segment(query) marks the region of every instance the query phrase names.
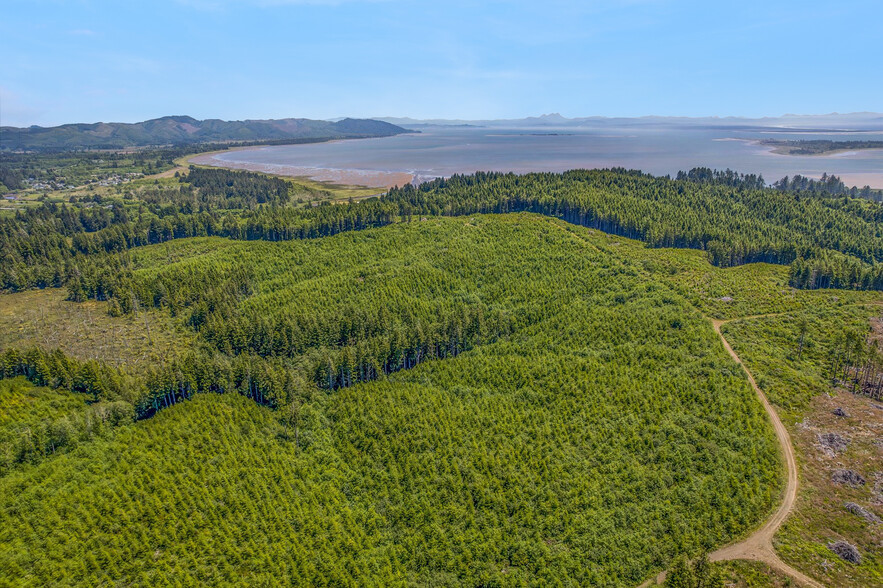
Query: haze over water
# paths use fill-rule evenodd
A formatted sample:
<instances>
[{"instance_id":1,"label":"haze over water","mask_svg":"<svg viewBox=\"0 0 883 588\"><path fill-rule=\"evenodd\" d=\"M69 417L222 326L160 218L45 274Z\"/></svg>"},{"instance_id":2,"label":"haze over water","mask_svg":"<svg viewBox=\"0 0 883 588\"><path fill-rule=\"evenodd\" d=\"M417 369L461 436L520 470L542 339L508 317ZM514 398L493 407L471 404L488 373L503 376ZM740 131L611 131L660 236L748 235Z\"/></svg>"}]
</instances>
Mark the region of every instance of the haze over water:
<instances>
[{"instance_id":1,"label":"haze over water","mask_svg":"<svg viewBox=\"0 0 883 588\"><path fill-rule=\"evenodd\" d=\"M196 157L194 162L295 176L308 176L320 180L380 186L404 183L409 175L420 181L436 177L478 171L528 172L535 171L557 172L578 168L626 167L660 175L702 166L719 169L729 168L744 173L759 173L770 183L786 175L820 176L824 172L841 176L846 184L883 188L883 149L802 156L773 154L770 147L753 143L760 138L883 141L883 132L788 132L784 129L720 128L709 126L680 127L670 124L654 126L645 124L638 126L591 128L572 128L424 127L421 133L374 139L352 140L313 144L257 147Z\"/></svg>"}]
</instances>

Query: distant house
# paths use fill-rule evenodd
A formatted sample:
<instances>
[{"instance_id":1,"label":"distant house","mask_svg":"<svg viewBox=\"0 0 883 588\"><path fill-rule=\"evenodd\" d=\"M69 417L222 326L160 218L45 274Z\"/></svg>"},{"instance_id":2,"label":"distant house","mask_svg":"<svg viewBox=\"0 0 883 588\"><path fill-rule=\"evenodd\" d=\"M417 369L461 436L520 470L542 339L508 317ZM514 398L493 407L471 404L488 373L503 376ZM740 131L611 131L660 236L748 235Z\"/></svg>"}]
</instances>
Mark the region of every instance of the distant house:
<instances>
[{"instance_id":1,"label":"distant house","mask_svg":"<svg viewBox=\"0 0 883 588\"><path fill-rule=\"evenodd\" d=\"M13 194L3 195L3 199L9 201L13 201L17 200L17 196Z\"/></svg>"}]
</instances>

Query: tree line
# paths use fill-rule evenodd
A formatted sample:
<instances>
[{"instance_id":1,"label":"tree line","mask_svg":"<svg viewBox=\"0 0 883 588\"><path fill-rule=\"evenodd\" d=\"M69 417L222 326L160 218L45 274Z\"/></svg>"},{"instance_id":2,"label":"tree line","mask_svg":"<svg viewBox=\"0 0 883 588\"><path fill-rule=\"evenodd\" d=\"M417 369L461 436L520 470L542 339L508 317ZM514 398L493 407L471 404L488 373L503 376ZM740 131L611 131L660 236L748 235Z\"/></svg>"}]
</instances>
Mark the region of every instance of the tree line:
<instances>
[{"instance_id":1,"label":"tree line","mask_svg":"<svg viewBox=\"0 0 883 588\"><path fill-rule=\"evenodd\" d=\"M233 239L279 241L316 238L438 215L454 216L481 213L532 212L561 218L569 222L644 241L650 246L704 249L710 262L723 267L755 262L791 264L794 287L880 288L883 241L876 228L883 217L883 208L871 202L849 198L804 198L801 192L757 188L760 177L693 169L678 179L659 178L634 171L615 169L526 174L478 173L392 189L384 196L354 203L295 208L282 204L281 186L261 204L256 194L270 189L250 175L222 170L199 170L197 179L216 195L198 203L186 204L179 199L127 209L112 203L107 209L71 211L65 206L46 205L37 211L0 220L0 285L9 290L65 284L83 271L84 257L112 253L181 238L219 235ZM232 199L246 210L226 208Z\"/></svg>"},{"instance_id":2,"label":"tree line","mask_svg":"<svg viewBox=\"0 0 883 588\"><path fill-rule=\"evenodd\" d=\"M849 187L838 177L832 174L823 173L819 180L797 174L792 177L786 176L774 183L773 188L782 191L798 192L816 196L828 197L847 196L858 198L870 199L880 202L883 198L883 190L875 190L867 186L863 188Z\"/></svg>"}]
</instances>

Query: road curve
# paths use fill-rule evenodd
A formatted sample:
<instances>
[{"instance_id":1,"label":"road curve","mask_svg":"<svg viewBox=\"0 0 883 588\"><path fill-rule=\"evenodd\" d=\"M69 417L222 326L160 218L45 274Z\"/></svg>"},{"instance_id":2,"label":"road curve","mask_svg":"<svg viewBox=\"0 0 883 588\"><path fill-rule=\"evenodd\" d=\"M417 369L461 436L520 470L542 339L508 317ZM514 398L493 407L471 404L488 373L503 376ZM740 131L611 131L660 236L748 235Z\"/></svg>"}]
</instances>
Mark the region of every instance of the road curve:
<instances>
[{"instance_id":1,"label":"road curve","mask_svg":"<svg viewBox=\"0 0 883 588\"><path fill-rule=\"evenodd\" d=\"M772 545L773 536L793 509L799 486L798 474L795 456L789 433L752 375L721 332L721 325L732 321L757 319L776 316L784 313L769 313L724 320L708 319L732 359L740 365L773 424L776 435L786 464L787 478L784 500L771 518L758 530L745 539L723 547L709 554L710 561L720 561L744 559L764 562L772 568L792 578L802 585L814 588L825 588L822 584L790 566L781 560L775 552ZM646 588L655 583L660 584L666 579L666 571L662 571L658 575L643 582L638 588ZM566 232L586 243L585 239L570 231ZM561 230L566 230L563 226L556 224Z\"/></svg>"},{"instance_id":2,"label":"road curve","mask_svg":"<svg viewBox=\"0 0 883 588\"><path fill-rule=\"evenodd\" d=\"M721 332L721 326L730 321L718 320L711 320L712 325L730 356L742 367L752 387L760 400L772 423L784 457L787 473L787 482L783 501L771 518L758 530L744 540L726 546L710 554L710 560L717 561L741 559L761 561L807 586L822 588L821 584L783 562L774 551L772 544L773 536L793 509L797 494L799 483L795 455L788 431L749 371ZM762 318L760 317L743 317L747 318Z\"/></svg>"}]
</instances>

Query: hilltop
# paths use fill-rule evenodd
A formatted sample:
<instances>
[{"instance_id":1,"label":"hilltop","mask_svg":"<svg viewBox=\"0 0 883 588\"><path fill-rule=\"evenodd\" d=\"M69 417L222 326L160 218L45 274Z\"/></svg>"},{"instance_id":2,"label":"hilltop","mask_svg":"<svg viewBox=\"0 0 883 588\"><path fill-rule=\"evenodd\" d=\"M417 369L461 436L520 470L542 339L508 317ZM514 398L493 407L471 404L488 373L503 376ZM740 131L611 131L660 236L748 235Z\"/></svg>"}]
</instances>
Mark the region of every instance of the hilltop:
<instances>
[{"instance_id":1,"label":"hilltop","mask_svg":"<svg viewBox=\"0 0 883 588\"><path fill-rule=\"evenodd\" d=\"M198 120L189 116L167 116L136 123L79 123L48 127L31 126L26 128L0 126L0 149L13 150L51 150L104 149L206 143L319 140L387 136L410 132L398 126L378 120L346 118L335 122L300 118L230 121L215 119Z\"/></svg>"}]
</instances>

